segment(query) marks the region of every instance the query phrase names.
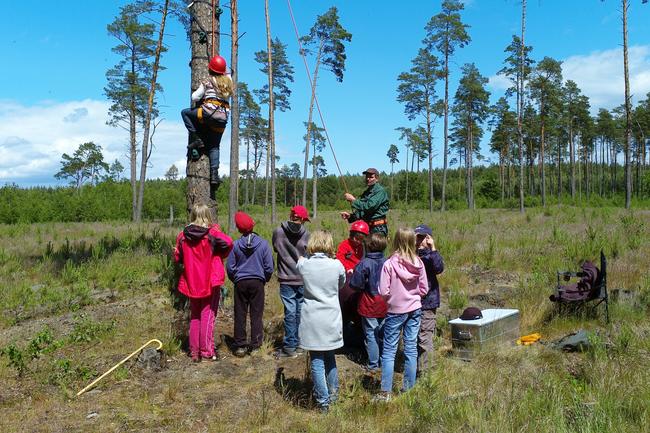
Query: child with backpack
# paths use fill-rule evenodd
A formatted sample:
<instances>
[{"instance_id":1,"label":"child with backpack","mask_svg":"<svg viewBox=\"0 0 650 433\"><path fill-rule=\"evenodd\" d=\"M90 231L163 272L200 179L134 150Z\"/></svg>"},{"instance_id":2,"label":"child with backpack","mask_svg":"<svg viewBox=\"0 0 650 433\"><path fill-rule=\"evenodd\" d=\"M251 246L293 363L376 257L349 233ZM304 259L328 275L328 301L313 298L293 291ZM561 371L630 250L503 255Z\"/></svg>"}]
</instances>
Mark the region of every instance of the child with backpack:
<instances>
[{"instance_id":1,"label":"child with backpack","mask_svg":"<svg viewBox=\"0 0 650 433\"><path fill-rule=\"evenodd\" d=\"M443 260L440 254L437 250L432 235L432 229L424 223L415 227L417 253L424 265L429 286L429 291L422 299L422 314L420 330L418 336L418 373L423 371L432 367L434 350L433 343L433 339L436 333L436 315L437 309L440 305L440 294L437 276L444 271L444 265Z\"/></svg>"},{"instance_id":2,"label":"child with backpack","mask_svg":"<svg viewBox=\"0 0 650 433\"><path fill-rule=\"evenodd\" d=\"M192 102L197 104L196 108L190 108L182 110L181 115L184 123L190 135L190 143L188 147L188 159L198 160L202 152L207 152L210 162L210 172L211 196L212 200L220 183L218 171L219 165L219 153L221 139L228 121L228 114L230 110L229 100L233 92L233 83L230 75L226 73L226 60L220 56L213 56L208 65L208 79L201 82L200 86L192 94Z\"/></svg>"},{"instance_id":3,"label":"child with backpack","mask_svg":"<svg viewBox=\"0 0 650 433\"><path fill-rule=\"evenodd\" d=\"M265 292L264 287L273 274L274 266L271 249L267 241L259 236L253 231L256 222L246 213L239 211L234 215L235 225L242 236L235 241L227 262L227 273L229 278L234 284L234 355L240 357L257 350L261 347L263 340L263 317ZM251 334L250 341L250 349L247 349L246 320L249 309Z\"/></svg>"},{"instance_id":4,"label":"child with backpack","mask_svg":"<svg viewBox=\"0 0 650 433\"><path fill-rule=\"evenodd\" d=\"M358 302L357 312L361 317L361 322L364 335L364 341L368 358L367 370L371 373L377 372L379 368L383 336L382 330L384 319L387 313L387 304L378 291L382 267L385 261L384 252L387 245L386 237L380 233L372 233L366 240L366 255L355 268L349 283L350 287L361 292Z\"/></svg>"},{"instance_id":5,"label":"child with backpack","mask_svg":"<svg viewBox=\"0 0 650 433\"><path fill-rule=\"evenodd\" d=\"M399 228L393 237L393 254L387 259L382 268L379 286L379 292L387 302L387 315L383 323L384 337L384 344L381 359L382 376L381 381L381 393L375 398L385 401L390 400L393 382L394 363L401 331L403 335L405 363L402 389L406 391L414 386L416 378L417 366L417 339L421 318L421 297L427 294L429 288L424 266L416 251L416 236L413 230L405 228Z\"/></svg>"},{"instance_id":6,"label":"child with backpack","mask_svg":"<svg viewBox=\"0 0 650 433\"><path fill-rule=\"evenodd\" d=\"M232 247L232 241L214 222L212 209L205 205L196 205L192 208L190 216L191 223L182 230L177 237L174 253L175 261L183 265L183 271L178 282L178 291L189 298L190 306L189 348L191 357L193 362L199 362L201 358L217 360L214 344L214 322L219 303L221 288L225 279L225 274L223 261L228 255Z\"/></svg>"},{"instance_id":7,"label":"child with backpack","mask_svg":"<svg viewBox=\"0 0 650 433\"><path fill-rule=\"evenodd\" d=\"M304 297L299 328L300 347L309 351L312 379L314 386L314 396L317 404L322 411L327 411L330 404L336 400L338 388L338 376L334 351L343 346L342 316L338 298L338 292L345 282L346 274L344 267L338 260L331 258L335 252L331 232L317 231L310 236L307 247L308 258L301 257L296 265L304 284Z\"/></svg>"}]
</instances>

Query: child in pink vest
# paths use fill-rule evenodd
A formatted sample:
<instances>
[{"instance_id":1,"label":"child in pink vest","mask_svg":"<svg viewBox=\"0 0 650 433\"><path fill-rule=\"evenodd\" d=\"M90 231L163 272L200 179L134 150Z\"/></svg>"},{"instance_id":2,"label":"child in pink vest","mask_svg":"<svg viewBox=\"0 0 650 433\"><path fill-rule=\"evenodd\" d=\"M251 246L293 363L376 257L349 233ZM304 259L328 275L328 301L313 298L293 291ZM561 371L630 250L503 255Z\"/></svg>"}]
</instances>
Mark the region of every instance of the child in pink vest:
<instances>
[{"instance_id":1,"label":"child in pink vest","mask_svg":"<svg viewBox=\"0 0 650 433\"><path fill-rule=\"evenodd\" d=\"M198 362L203 358L217 360L214 345L214 322L219 303L221 287L225 279L225 273L223 261L229 254L233 244L231 238L222 232L217 224L213 223L212 211L205 205L195 205L190 213L191 222L177 237L176 246L174 250L175 260L183 265L183 272L179 280L178 291L188 297L190 301L190 321L189 338L190 354L194 362Z\"/></svg>"}]
</instances>

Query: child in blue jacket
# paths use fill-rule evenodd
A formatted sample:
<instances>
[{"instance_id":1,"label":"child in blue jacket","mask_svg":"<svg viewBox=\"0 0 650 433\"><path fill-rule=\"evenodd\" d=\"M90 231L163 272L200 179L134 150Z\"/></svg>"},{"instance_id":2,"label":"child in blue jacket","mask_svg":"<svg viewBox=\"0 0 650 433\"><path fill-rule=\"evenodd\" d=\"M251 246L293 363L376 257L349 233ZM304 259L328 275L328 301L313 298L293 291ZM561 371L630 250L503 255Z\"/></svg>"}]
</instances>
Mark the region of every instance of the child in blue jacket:
<instances>
[{"instance_id":1,"label":"child in blue jacket","mask_svg":"<svg viewBox=\"0 0 650 433\"><path fill-rule=\"evenodd\" d=\"M422 316L420 328L418 335L418 373L432 367L433 363L433 339L436 333L436 315L437 309L440 305L440 294L437 276L443 272L444 268L443 260L436 248L432 236L432 229L424 224L415 227L417 252L425 267L429 287L429 291L422 299Z\"/></svg>"},{"instance_id":2,"label":"child in blue jacket","mask_svg":"<svg viewBox=\"0 0 650 433\"><path fill-rule=\"evenodd\" d=\"M387 238L382 233L372 233L366 240L366 255L356 266L349 283L350 287L356 290L362 291L358 304L357 311L361 317L362 328L364 333L364 341L368 357L367 370L372 373L378 371L382 344L382 325L387 312L387 304L378 291L379 282L382 268L385 261L384 252L387 245Z\"/></svg>"},{"instance_id":3,"label":"child in blue jacket","mask_svg":"<svg viewBox=\"0 0 650 433\"><path fill-rule=\"evenodd\" d=\"M234 355L241 358L247 354L246 318L250 309L251 336L250 351L259 349L263 341L263 317L265 293L264 289L265 283L269 281L273 273L274 267L271 249L268 242L253 232L255 222L250 216L243 212L236 212L235 217L235 225L243 236L235 241L227 263L227 271L229 279L235 283L234 298Z\"/></svg>"}]
</instances>

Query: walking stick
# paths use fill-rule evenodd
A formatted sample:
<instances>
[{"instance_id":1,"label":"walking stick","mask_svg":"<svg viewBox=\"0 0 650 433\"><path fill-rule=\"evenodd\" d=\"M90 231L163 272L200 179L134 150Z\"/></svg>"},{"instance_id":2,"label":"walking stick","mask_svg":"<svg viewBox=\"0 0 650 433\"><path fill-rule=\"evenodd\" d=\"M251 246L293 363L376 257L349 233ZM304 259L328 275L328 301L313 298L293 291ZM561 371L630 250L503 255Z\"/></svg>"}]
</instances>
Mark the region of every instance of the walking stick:
<instances>
[{"instance_id":1,"label":"walking stick","mask_svg":"<svg viewBox=\"0 0 650 433\"><path fill-rule=\"evenodd\" d=\"M75 396L79 396L91 388L98 382L117 368L133 356L143 350L145 347L154 342L158 344L157 350L161 349L163 345L161 341L157 339L152 339L133 352L111 368L98 378L96 379L87 386L78 392Z\"/></svg>"}]
</instances>

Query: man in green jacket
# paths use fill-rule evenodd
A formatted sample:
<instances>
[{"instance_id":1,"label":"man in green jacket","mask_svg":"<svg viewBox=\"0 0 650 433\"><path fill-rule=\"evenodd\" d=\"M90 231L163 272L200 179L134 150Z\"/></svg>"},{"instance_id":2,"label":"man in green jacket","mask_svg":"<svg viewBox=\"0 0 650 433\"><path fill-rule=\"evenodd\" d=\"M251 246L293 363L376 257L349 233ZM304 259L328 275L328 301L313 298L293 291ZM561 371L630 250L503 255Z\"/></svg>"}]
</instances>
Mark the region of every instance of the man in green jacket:
<instances>
[{"instance_id":1,"label":"man in green jacket","mask_svg":"<svg viewBox=\"0 0 650 433\"><path fill-rule=\"evenodd\" d=\"M386 217L389 209L389 200L386 190L378 183L379 179L379 172L374 168L369 168L363 172L365 177L367 188L358 199L349 193L345 192L345 199L351 203L352 212L341 212L341 217L351 223L358 220L363 220L369 225L371 233L380 233L388 236L388 230Z\"/></svg>"}]
</instances>

